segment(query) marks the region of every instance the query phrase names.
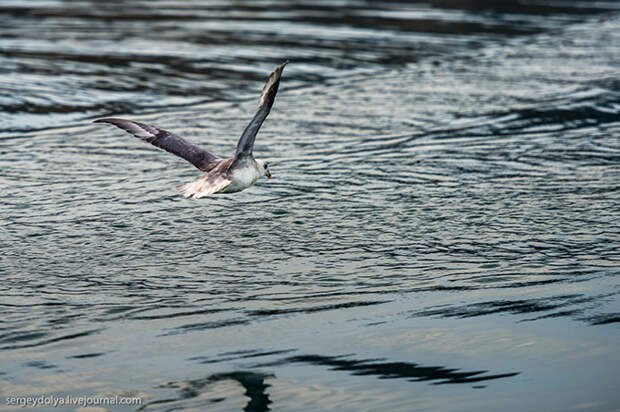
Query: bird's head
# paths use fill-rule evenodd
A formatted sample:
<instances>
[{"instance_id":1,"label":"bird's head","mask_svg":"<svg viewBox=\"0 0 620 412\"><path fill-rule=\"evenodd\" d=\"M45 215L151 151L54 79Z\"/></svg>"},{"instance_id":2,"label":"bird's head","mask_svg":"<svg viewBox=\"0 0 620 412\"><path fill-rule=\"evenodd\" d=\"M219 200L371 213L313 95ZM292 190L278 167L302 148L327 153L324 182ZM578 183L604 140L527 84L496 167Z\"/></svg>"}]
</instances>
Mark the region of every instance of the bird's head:
<instances>
[{"instance_id":1,"label":"bird's head","mask_svg":"<svg viewBox=\"0 0 620 412\"><path fill-rule=\"evenodd\" d=\"M261 173L265 175L267 178L271 179L272 177L268 167L268 162L260 160L257 161L257 162L261 170Z\"/></svg>"}]
</instances>

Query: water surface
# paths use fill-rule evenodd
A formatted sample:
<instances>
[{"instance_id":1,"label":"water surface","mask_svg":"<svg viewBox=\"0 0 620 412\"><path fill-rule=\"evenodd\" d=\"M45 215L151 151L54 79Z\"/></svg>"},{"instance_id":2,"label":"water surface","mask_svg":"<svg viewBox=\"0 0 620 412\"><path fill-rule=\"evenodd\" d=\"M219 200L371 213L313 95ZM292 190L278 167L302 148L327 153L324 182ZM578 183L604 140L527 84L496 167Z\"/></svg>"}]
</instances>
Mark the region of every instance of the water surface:
<instances>
[{"instance_id":1,"label":"water surface","mask_svg":"<svg viewBox=\"0 0 620 412\"><path fill-rule=\"evenodd\" d=\"M9 396L122 395L142 396L144 410L488 410L614 410L620 407L618 355L620 228L620 2L563 2L548 4L509 2L319 2L191 2L6 1L0 4L0 184L3 194L0 234L0 400ZM274 179L261 181L244 192L194 201L183 199L174 188L201 175L191 165L115 129L90 122L107 115L130 118L169 129L221 155L229 155L252 113L267 74L285 59L289 61L273 111L258 136L254 155L269 160Z\"/></svg>"}]
</instances>

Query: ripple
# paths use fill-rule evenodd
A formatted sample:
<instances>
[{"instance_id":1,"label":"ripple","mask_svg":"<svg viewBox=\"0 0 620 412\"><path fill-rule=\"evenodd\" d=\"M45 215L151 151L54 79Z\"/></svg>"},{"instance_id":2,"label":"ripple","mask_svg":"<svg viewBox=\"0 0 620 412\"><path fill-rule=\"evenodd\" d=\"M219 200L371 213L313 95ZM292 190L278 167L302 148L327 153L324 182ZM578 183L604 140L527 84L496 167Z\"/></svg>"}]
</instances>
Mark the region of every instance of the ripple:
<instances>
[{"instance_id":1,"label":"ripple","mask_svg":"<svg viewBox=\"0 0 620 412\"><path fill-rule=\"evenodd\" d=\"M488 385L502 378L560 375L577 367L565 359L577 359L585 373L574 378L595 381L597 362L611 353L582 351L585 344L603 348L618 321L619 203L620 111L618 4L614 2L526 5L516 2L345 3L293 4L243 2L238 4L131 1L113 5L59 1L0 5L0 112L0 185L3 189L0 267L3 318L0 331L3 388L14 393L55 392L107 393L122 382L138 392L157 393L144 408L268 408L271 403L314 409L318 398L327 409L406 408L414 382ZM266 73L287 57L291 61L276 103L256 142L256 156L271 161L274 177L238 194L188 202L174 188L201 175L190 165L127 135L92 125L92 119L111 114L162 126L219 154L230 154L252 113ZM476 350L469 353L436 337L453 328L462 336L472 329L484 336L468 336ZM426 409L447 409L443 400L457 392L414 393ZM500 342L514 339L533 347L527 356ZM565 387L551 378L532 393ZM504 400L511 379L489 392ZM562 355L531 357L561 344ZM381 334L392 328L403 331L398 342ZM261 332L287 342L255 342ZM303 384L317 376L334 385ZM376 397L371 405L353 393ZM587 327L588 343L577 339Z\"/></svg>"}]
</instances>

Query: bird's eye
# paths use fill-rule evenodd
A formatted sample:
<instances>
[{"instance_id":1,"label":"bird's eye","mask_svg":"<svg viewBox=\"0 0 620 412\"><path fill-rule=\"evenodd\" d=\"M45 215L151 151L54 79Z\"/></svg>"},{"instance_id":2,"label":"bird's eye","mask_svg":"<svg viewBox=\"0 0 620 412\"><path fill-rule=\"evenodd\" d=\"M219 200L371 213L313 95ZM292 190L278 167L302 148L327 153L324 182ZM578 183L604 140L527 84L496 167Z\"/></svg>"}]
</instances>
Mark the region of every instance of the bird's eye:
<instances>
[{"instance_id":1,"label":"bird's eye","mask_svg":"<svg viewBox=\"0 0 620 412\"><path fill-rule=\"evenodd\" d=\"M264 164L264 168L267 169L269 165L266 161Z\"/></svg>"}]
</instances>

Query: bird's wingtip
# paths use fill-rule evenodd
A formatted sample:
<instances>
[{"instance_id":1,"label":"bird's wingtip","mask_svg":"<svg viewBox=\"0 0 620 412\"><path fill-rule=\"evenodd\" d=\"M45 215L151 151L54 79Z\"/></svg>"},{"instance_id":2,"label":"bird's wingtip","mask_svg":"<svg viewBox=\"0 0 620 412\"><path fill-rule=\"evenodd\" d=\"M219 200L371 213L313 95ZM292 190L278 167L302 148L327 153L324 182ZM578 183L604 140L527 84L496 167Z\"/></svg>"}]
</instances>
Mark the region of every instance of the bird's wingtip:
<instances>
[{"instance_id":1,"label":"bird's wingtip","mask_svg":"<svg viewBox=\"0 0 620 412\"><path fill-rule=\"evenodd\" d=\"M101 118L93 121L93 123L110 123L115 120L119 120L120 119L108 118Z\"/></svg>"},{"instance_id":2,"label":"bird's wingtip","mask_svg":"<svg viewBox=\"0 0 620 412\"><path fill-rule=\"evenodd\" d=\"M93 123L105 123L116 124L119 122L127 122L129 121L124 119L118 118L102 118L94 120L93 119Z\"/></svg>"}]
</instances>

